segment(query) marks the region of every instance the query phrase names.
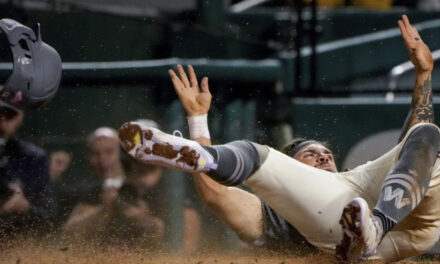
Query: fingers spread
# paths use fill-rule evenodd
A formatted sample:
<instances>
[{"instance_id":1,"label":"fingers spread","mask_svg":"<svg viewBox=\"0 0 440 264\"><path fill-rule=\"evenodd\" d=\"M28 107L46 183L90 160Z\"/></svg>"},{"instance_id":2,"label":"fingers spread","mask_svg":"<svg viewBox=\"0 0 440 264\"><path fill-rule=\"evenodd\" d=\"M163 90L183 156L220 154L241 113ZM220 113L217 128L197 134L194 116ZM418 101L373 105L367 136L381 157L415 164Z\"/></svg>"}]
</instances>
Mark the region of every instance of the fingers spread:
<instances>
[{"instance_id":1,"label":"fingers spread","mask_svg":"<svg viewBox=\"0 0 440 264\"><path fill-rule=\"evenodd\" d=\"M177 64L178 73L179 71L180 78L184 85L184 87L190 87L190 84L186 74L182 66L179 64L178 66Z\"/></svg>"},{"instance_id":2,"label":"fingers spread","mask_svg":"<svg viewBox=\"0 0 440 264\"><path fill-rule=\"evenodd\" d=\"M190 65L188 65L188 70L190 81L191 87L199 89L198 88L198 83L196 75L194 70L192 66Z\"/></svg>"},{"instance_id":3,"label":"fingers spread","mask_svg":"<svg viewBox=\"0 0 440 264\"><path fill-rule=\"evenodd\" d=\"M184 86L184 85L177 76L174 71L170 69L168 72L171 78L171 80L176 91L178 92L185 87Z\"/></svg>"},{"instance_id":4,"label":"fingers spread","mask_svg":"<svg viewBox=\"0 0 440 264\"><path fill-rule=\"evenodd\" d=\"M209 88L208 81L208 77L204 77L202 80L201 85L201 89L203 93L210 93Z\"/></svg>"}]
</instances>

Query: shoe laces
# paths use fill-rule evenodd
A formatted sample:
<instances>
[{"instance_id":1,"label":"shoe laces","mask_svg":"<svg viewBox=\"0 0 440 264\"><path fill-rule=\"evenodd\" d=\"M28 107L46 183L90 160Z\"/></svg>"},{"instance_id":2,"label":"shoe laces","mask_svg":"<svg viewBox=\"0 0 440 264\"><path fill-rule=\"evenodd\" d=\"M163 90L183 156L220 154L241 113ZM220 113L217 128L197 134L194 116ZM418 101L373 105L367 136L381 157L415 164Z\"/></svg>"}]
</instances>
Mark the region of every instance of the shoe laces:
<instances>
[{"instance_id":1,"label":"shoe laces","mask_svg":"<svg viewBox=\"0 0 440 264\"><path fill-rule=\"evenodd\" d=\"M178 137L183 138L183 136L182 132L178 130L174 130L173 132L173 136L174 136Z\"/></svg>"}]
</instances>

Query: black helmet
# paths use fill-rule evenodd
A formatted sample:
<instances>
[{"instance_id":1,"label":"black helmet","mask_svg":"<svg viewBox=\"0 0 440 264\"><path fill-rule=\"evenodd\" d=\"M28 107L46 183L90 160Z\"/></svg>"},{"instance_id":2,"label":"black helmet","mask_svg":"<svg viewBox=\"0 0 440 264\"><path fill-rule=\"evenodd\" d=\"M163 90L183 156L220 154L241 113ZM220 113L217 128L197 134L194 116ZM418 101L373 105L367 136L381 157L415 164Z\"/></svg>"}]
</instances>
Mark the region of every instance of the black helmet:
<instances>
[{"instance_id":1,"label":"black helmet","mask_svg":"<svg viewBox=\"0 0 440 264\"><path fill-rule=\"evenodd\" d=\"M12 73L4 85L0 90L0 99L12 107L20 110L24 109L35 108L48 102L55 94L60 84L62 67L61 59L56 50L41 40L40 29L40 25L37 23L35 31L11 19L0 19L0 28L7 37L12 52L13 62L13 69Z\"/></svg>"}]
</instances>

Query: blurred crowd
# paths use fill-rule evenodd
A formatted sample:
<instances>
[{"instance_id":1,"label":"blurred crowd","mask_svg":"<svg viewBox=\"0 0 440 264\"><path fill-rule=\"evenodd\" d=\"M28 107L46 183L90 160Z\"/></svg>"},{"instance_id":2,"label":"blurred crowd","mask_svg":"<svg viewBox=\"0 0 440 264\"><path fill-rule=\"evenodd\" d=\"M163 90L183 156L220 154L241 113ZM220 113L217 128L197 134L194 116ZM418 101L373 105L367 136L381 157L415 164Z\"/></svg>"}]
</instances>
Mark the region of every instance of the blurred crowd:
<instances>
[{"instance_id":1,"label":"blurred crowd","mask_svg":"<svg viewBox=\"0 0 440 264\"><path fill-rule=\"evenodd\" d=\"M0 238L7 239L22 234L43 235L51 233L68 242L92 242L96 245L115 245L138 246L155 250L160 250L164 248L166 229L167 204L163 179L163 169L157 166L142 164L122 155L117 130L109 127L100 127L90 132L84 143L87 147L87 158L89 173L83 182L71 184L65 179L69 168L75 159L72 154L64 150L55 151L47 155L44 150L31 143L15 137L25 114L6 105L0 105ZM183 250L188 253L194 252L199 246L201 221L199 213L189 199L185 203L182 222L184 226L183 239ZM143 120L151 125L158 126L153 120Z\"/></svg>"}]
</instances>

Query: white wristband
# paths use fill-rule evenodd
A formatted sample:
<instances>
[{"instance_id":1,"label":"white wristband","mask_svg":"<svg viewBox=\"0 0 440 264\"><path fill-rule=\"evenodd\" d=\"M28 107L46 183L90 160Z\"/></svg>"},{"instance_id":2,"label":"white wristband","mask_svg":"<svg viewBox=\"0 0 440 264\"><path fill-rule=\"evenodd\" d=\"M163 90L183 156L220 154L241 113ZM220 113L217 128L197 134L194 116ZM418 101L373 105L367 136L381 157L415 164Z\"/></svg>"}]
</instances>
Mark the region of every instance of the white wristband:
<instances>
[{"instance_id":1,"label":"white wristband","mask_svg":"<svg viewBox=\"0 0 440 264\"><path fill-rule=\"evenodd\" d=\"M209 139L210 139L210 135L208 127L207 116L207 114L203 114L205 115L191 116L187 117L190 135L190 139L195 139L203 137Z\"/></svg>"}]
</instances>

